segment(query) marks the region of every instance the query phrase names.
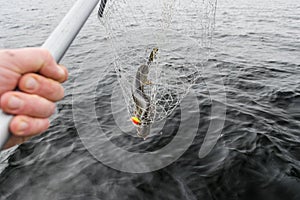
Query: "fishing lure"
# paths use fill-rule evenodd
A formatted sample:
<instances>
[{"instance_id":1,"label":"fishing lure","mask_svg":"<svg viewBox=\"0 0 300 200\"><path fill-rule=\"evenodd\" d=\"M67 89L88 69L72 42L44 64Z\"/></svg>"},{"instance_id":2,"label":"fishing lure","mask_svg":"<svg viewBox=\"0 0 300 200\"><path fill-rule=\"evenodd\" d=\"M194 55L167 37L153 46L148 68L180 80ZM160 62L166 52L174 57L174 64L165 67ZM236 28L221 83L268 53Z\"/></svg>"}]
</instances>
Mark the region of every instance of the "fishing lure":
<instances>
[{"instance_id":1,"label":"fishing lure","mask_svg":"<svg viewBox=\"0 0 300 200\"><path fill-rule=\"evenodd\" d=\"M140 119L136 117L131 117L131 121L136 125L140 125L141 123Z\"/></svg>"}]
</instances>

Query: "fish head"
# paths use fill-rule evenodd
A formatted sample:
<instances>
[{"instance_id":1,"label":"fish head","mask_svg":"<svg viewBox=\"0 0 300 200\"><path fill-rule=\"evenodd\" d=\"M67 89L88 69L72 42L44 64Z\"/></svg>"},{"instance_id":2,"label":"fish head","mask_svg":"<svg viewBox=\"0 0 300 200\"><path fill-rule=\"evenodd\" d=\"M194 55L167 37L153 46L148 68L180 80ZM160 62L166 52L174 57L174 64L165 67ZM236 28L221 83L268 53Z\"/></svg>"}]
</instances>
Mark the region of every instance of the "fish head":
<instances>
[{"instance_id":1,"label":"fish head","mask_svg":"<svg viewBox=\"0 0 300 200\"><path fill-rule=\"evenodd\" d=\"M153 62L153 61L156 57L158 50L159 49L155 47L155 49L154 47L150 54L148 62L151 62L149 63Z\"/></svg>"},{"instance_id":2,"label":"fish head","mask_svg":"<svg viewBox=\"0 0 300 200\"><path fill-rule=\"evenodd\" d=\"M159 49L155 47L155 49L154 47L152 53L153 51L153 59L156 58L158 50Z\"/></svg>"}]
</instances>

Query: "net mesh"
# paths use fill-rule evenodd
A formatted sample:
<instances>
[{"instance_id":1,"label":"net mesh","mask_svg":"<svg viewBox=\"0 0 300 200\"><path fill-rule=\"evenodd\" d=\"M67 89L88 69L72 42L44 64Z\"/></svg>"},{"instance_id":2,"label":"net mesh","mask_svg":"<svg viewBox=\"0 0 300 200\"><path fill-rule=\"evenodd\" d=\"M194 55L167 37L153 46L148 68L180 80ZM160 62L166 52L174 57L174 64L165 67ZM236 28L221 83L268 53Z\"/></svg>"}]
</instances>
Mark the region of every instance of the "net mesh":
<instances>
[{"instance_id":1,"label":"net mesh","mask_svg":"<svg viewBox=\"0 0 300 200\"><path fill-rule=\"evenodd\" d=\"M152 123L166 118L176 107L188 92L190 88L201 75L200 70L203 63L207 58L211 43L212 31L214 27L214 20L216 0L193 0L189 1L177 0L147 0L141 1L119 0L108 0L101 2L101 7L106 4L104 11L99 18L105 28L107 35L111 42L111 46L114 53L114 64L115 70L118 76L118 80L127 106L129 117L136 116L140 119L140 124ZM152 61L149 63L149 57L154 48L159 48Z\"/></svg>"}]
</instances>

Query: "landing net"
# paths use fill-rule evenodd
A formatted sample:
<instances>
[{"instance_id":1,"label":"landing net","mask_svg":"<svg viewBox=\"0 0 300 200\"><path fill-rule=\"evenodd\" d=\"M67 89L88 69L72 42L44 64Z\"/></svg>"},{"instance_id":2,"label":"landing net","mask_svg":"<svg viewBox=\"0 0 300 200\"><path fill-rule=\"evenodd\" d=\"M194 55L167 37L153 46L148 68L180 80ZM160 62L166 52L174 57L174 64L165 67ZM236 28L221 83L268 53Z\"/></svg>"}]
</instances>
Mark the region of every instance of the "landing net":
<instances>
[{"instance_id":1,"label":"landing net","mask_svg":"<svg viewBox=\"0 0 300 200\"><path fill-rule=\"evenodd\" d=\"M112 47L114 54L114 66L126 105L128 110L129 118L135 116L138 108L150 113L146 114L147 120L141 119L141 124L146 123L153 123L164 119L171 114L174 109L179 105L181 101L201 74L202 65L208 57L214 25L214 20L216 4L216 0L147 0L140 1L124 0L106 0L101 2L99 13L99 19L104 26ZM148 98L151 107L146 111L144 106L139 105L140 103L134 99L135 92L141 89L133 87L137 78L137 71L141 65L146 65L149 60L149 56L154 48L158 48L158 52L149 66L149 73L146 75L151 84L144 84L142 93ZM105 3L105 8L103 14L101 11Z\"/></svg>"}]
</instances>

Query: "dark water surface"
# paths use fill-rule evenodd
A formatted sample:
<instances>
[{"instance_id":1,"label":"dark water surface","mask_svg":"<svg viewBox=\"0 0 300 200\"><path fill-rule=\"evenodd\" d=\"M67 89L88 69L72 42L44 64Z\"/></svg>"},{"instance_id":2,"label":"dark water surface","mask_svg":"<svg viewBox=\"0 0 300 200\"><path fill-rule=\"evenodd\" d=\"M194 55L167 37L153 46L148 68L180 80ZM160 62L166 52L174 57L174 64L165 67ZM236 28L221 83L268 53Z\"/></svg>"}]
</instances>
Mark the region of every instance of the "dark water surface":
<instances>
[{"instance_id":1,"label":"dark water surface","mask_svg":"<svg viewBox=\"0 0 300 200\"><path fill-rule=\"evenodd\" d=\"M104 165L88 152L78 136L77 132L89 127L95 134L88 116L80 122L80 127L76 129L73 118L72 100L85 104L84 99L93 99L98 119L98 123L116 127L115 123L110 121L112 91L116 84L117 76L111 67L112 57L104 28L99 22L95 12L91 17L62 61L70 70L70 80L65 84L66 98L57 104L58 113L49 130L41 135L10 151L1 152L0 199L11 200L17 199L40 200L94 199L109 200L123 199L218 200L281 200L285 199L294 200L300 199L300 34L300 2L293 0L264 0L242 1L227 0L218 2L212 54L205 66L204 72L192 91L197 95L200 120L197 134L188 150L175 162L164 168L154 172L137 174L121 172ZM11 0L1 2L0 11L0 48L10 48L40 46L75 1L45 1ZM178 107L166 121L164 134L155 136L147 141L141 141L128 135L107 135L113 143L130 151L140 152L154 151L169 143L178 129L177 125L182 114ZM222 134L213 150L206 157L199 159L198 153L211 120L211 112L212 102L226 107L226 119ZM226 88L226 102L213 102L205 86L205 80L222 80ZM187 117L180 121L190 127L193 120ZM216 84L213 91L216 95L221 90ZM104 155L108 149L99 147ZM138 166L143 163L134 163Z\"/></svg>"}]
</instances>

